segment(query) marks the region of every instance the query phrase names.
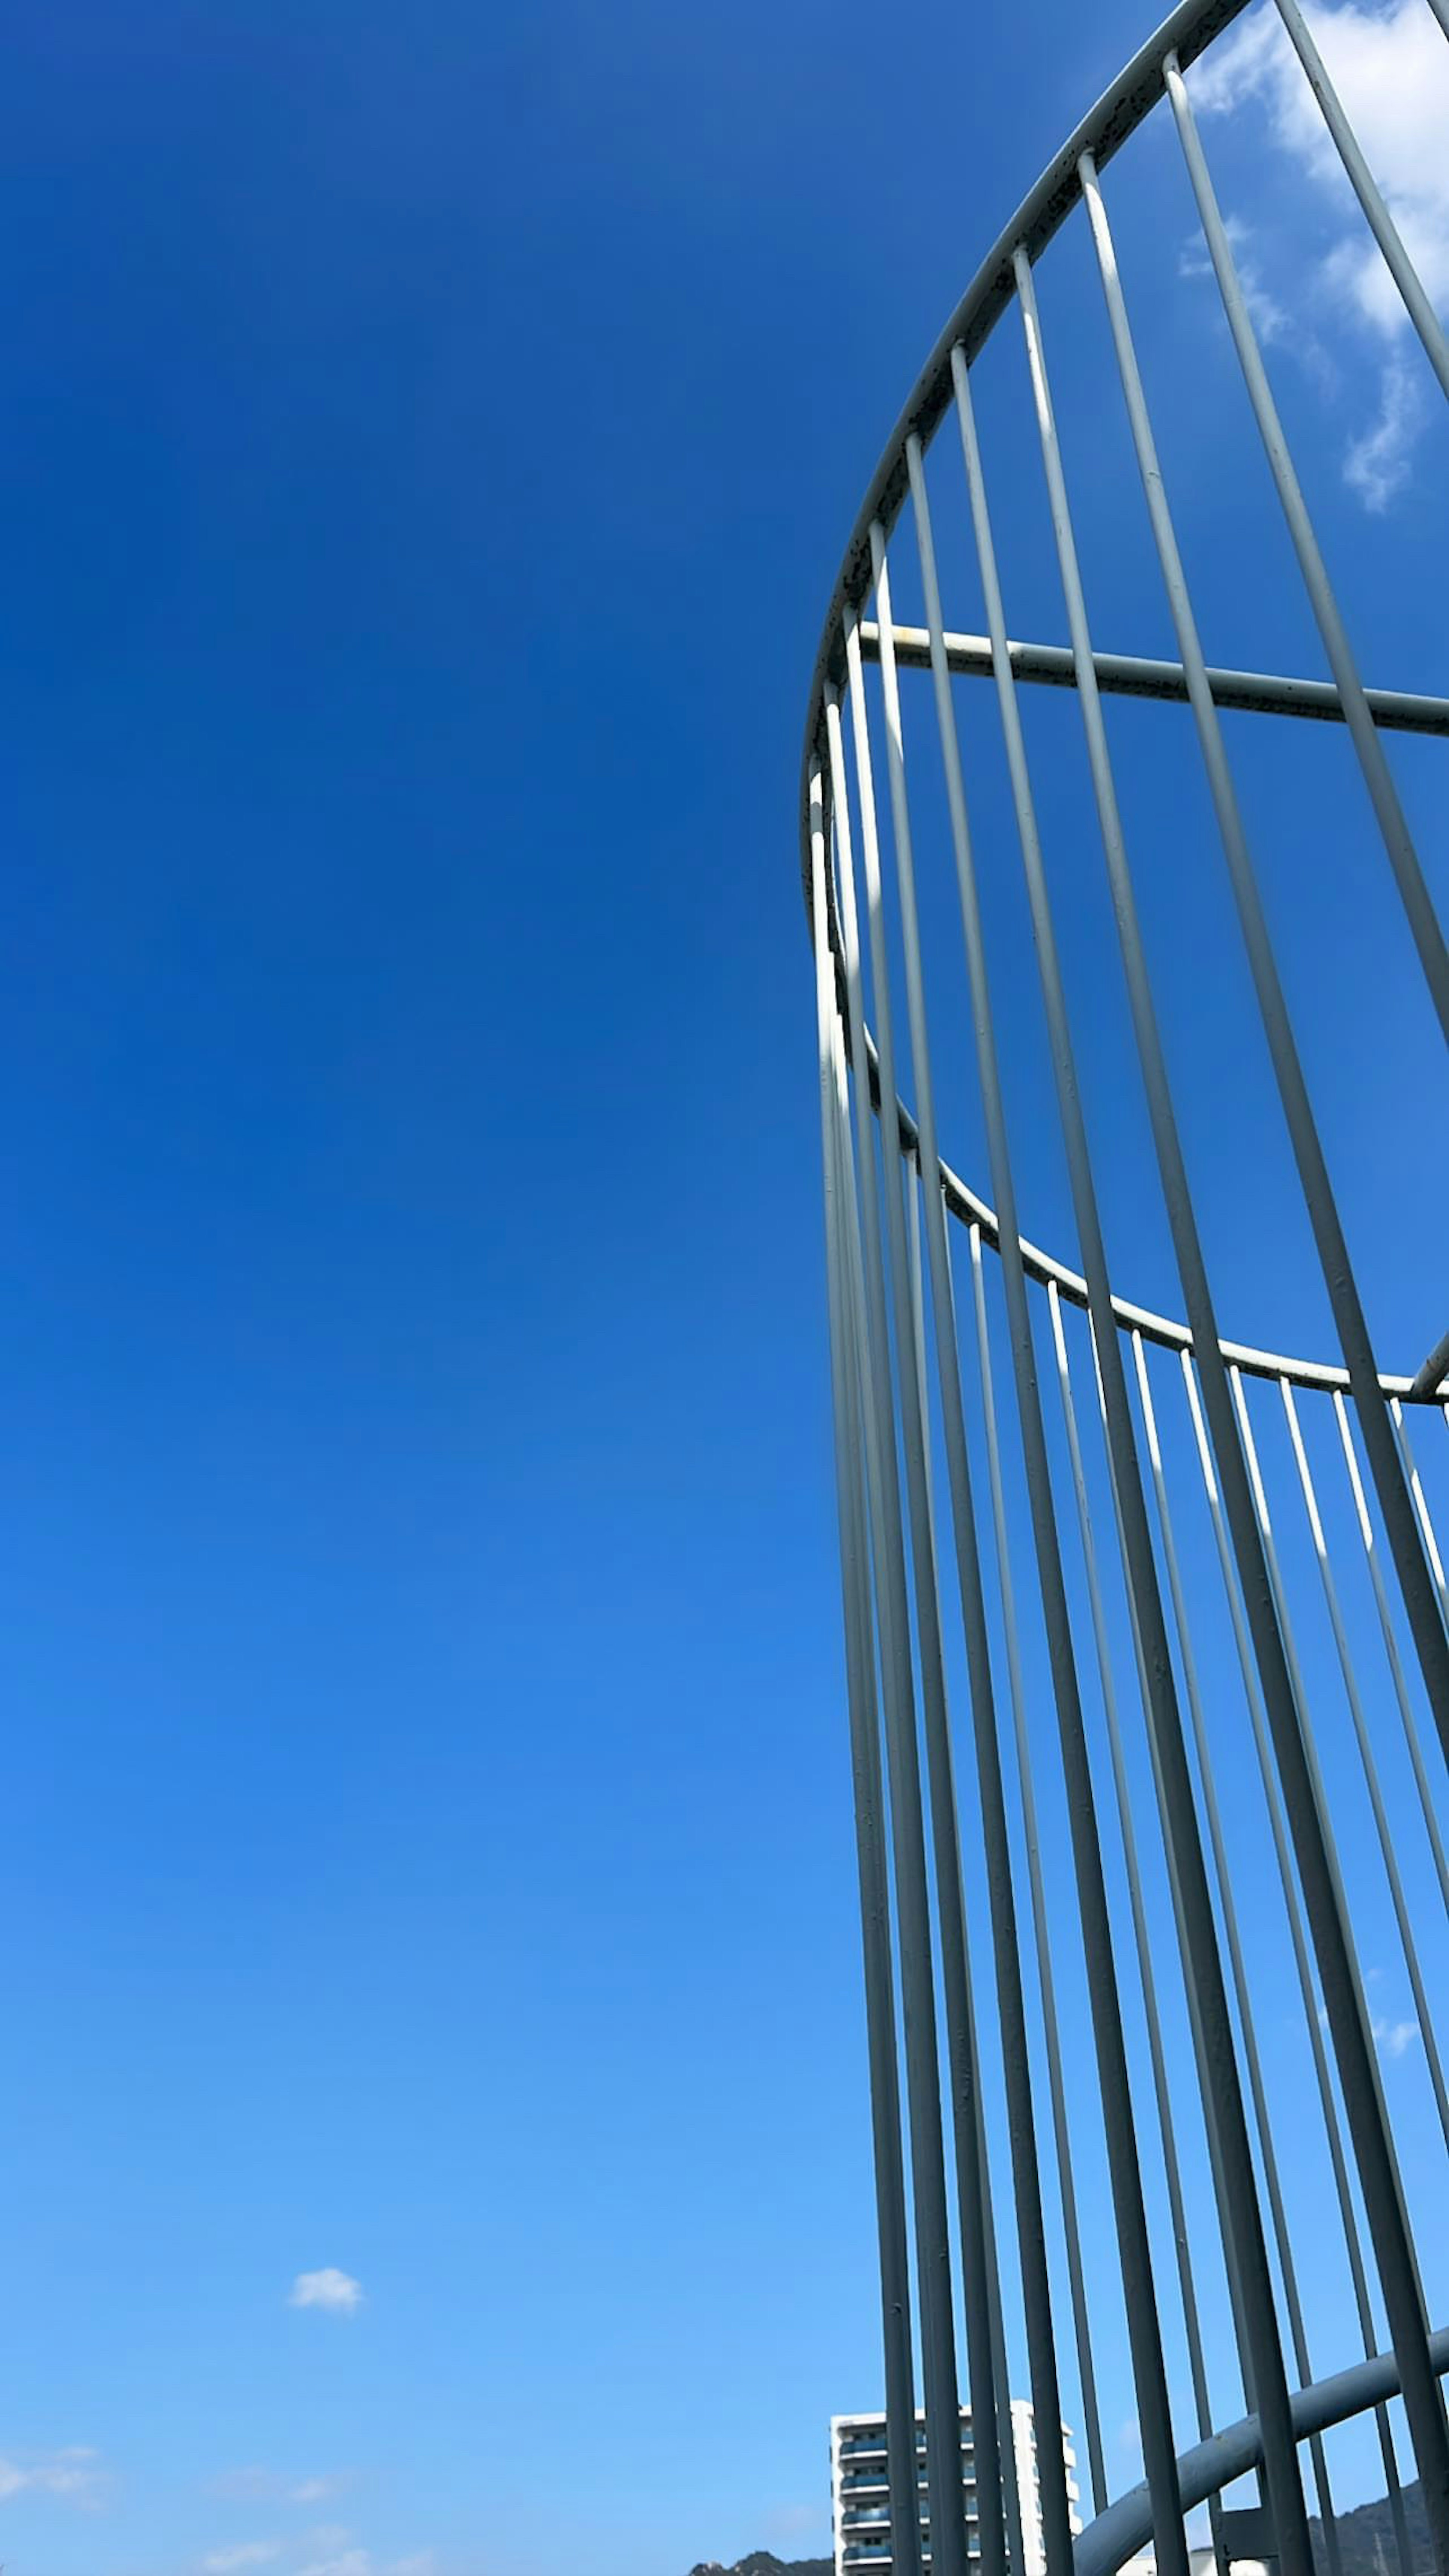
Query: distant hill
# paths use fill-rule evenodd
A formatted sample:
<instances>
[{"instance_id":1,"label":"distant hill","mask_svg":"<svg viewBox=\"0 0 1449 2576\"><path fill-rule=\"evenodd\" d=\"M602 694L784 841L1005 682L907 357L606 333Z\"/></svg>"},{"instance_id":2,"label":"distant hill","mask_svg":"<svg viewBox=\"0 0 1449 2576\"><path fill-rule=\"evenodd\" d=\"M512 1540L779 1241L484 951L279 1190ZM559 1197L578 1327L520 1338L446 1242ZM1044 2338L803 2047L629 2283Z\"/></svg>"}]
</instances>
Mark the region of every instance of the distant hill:
<instances>
[{"instance_id":1,"label":"distant hill","mask_svg":"<svg viewBox=\"0 0 1449 2576\"><path fill-rule=\"evenodd\" d=\"M786 2562L766 2550L748 2554L728 2569L719 2562L701 2562L690 2572L690 2576L834 2576L834 2561L832 2557L807 2558ZM1345 2576L1351 2575L1345 2566Z\"/></svg>"},{"instance_id":2,"label":"distant hill","mask_svg":"<svg viewBox=\"0 0 1449 2576\"><path fill-rule=\"evenodd\" d=\"M1337 2513L1336 2517L1343 2576L1400 2576L1391 2509L1386 2496ZM699 2562L689 2576L834 2576L834 2559L823 2557L784 2561L769 2551L755 2551L727 2567L718 2562ZM1417 2482L1403 2487L1402 2496L1414 2576L1434 2576L1434 2564L1420 2487ZM1321 2523L1315 2517L1309 2524L1316 2566L1329 2576Z\"/></svg>"},{"instance_id":3,"label":"distant hill","mask_svg":"<svg viewBox=\"0 0 1449 2576\"><path fill-rule=\"evenodd\" d=\"M1344 2576L1399 2576L1399 2566L1390 2504L1386 2496L1335 2514ZM1433 2558L1420 2486L1417 2481L1402 2488L1402 2498L1415 2576L1432 2576ZM1315 2562L1327 2574L1328 2562L1319 2521L1315 2518L1310 2525Z\"/></svg>"}]
</instances>

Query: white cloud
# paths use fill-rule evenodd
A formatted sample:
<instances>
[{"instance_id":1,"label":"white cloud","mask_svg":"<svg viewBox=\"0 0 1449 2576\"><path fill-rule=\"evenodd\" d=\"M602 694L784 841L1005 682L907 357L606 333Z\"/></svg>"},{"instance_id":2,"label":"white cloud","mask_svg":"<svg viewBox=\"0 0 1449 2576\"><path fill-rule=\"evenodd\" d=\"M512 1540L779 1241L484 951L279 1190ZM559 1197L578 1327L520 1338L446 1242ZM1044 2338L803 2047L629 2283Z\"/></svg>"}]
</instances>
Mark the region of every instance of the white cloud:
<instances>
[{"instance_id":1,"label":"white cloud","mask_svg":"<svg viewBox=\"0 0 1449 2576\"><path fill-rule=\"evenodd\" d=\"M1232 247L1238 276L1258 338L1266 345L1290 337L1290 317L1264 280L1253 228L1238 214L1226 217L1224 227ZM1185 278L1211 277L1212 265L1205 242L1195 237L1182 249L1178 264L1179 274Z\"/></svg>"},{"instance_id":2,"label":"white cloud","mask_svg":"<svg viewBox=\"0 0 1449 2576\"><path fill-rule=\"evenodd\" d=\"M335 2267L325 2267L315 2271L299 2273L288 2295L288 2305L300 2308L317 2308L336 2313L354 2313L363 2302L364 2294L361 2285L356 2279Z\"/></svg>"},{"instance_id":3,"label":"white cloud","mask_svg":"<svg viewBox=\"0 0 1449 2576\"><path fill-rule=\"evenodd\" d=\"M65 2500L84 2509L96 2509L102 2501L107 2481L94 2450L81 2445L21 2458L0 2457L0 2503L23 2492L42 2493Z\"/></svg>"},{"instance_id":4,"label":"white cloud","mask_svg":"<svg viewBox=\"0 0 1449 2576\"><path fill-rule=\"evenodd\" d=\"M1370 427L1350 442L1343 464L1344 478L1372 513L1382 513L1410 478L1412 448L1426 415L1425 394L1418 375L1397 355L1384 364L1381 379L1380 414Z\"/></svg>"},{"instance_id":5,"label":"white cloud","mask_svg":"<svg viewBox=\"0 0 1449 2576\"><path fill-rule=\"evenodd\" d=\"M1399 2058L1419 2039L1420 2033L1417 2020L1390 2021L1386 2016L1371 2015L1372 2035L1381 2054L1391 2059Z\"/></svg>"},{"instance_id":6,"label":"white cloud","mask_svg":"<svg viewBox=\"0 0 1449 2576\"><path fill-rule=\"evenodd\" d=\"M1341 234L1318 263L1314 281L1327 308L1366 329L1380 350L1379 399L1376 417L1349 444L1343 462L1344 478L1371 511L1381 512L1408 481L1413 443L1427 415L1423 361L1396 287L1367 229L1320 111L1276 10L1267 8L1246 19L1202 60L1193 77L1193 99L1205 116L1232 110L1252 98L1263 104L1277 145L1332 202ZM1449 49L1423 0L1390 0L1382 7L1310 0L1303 14L1428 296L1442 312L1449 303ZM1256 314L1264 338L1284 337L1280 309L1269 295L1267 318ZM1244 273L1251 302L1256 289Z\"/></svg>"},{"instance_id":7,"label":"white cloud","mask_svg":"<svg viewBox=\"0 0 1449 2576\"><path fill-rule=\"evenodd\" d=\"M1401 2058L1421 2036L1417 2019L1394 2020L1387 2014L1375 2011L1370 2004L1369 2013L1370 2033L1380 2055L1391 2060ZM1381 1968L1371 1967L1364 1972L1364 1984L1366 1989L1381 1983L1384 1975ZM1317 2016L1321 2028L1326 2032L1331 2028L1326 2006L1320 2002Z\"/></svg>"},{"instance_id":8,"label":"white cloud","mask_svg":"<svg viewBox=\"0 0 1449 2576\"><path fill-rule=\"evenodd\" d=\"M233 2576L233 2572L266 2564L276 2559L280 2553L280 2545L274 2541L255 2541L234 2544L213 2551L199 2561L203 2576Z\"/></svg>"},{"instance_id":9,"label":"white cloud","mask_svg":"<svg viewBox=\"0 0 1449 2576\"><path fill-rule=\"evenodd\" d=\"M345 2547L353 2536L348 2528L339 2524L322 2524L314 2527L307 2536L306 2546L311 2550L327 2555L334 2555Z\"/></svg>"},{"instance_id":10,"label":"white cloud","mask_svg":"<svg viewBox=\"0 0 1449 2576\"><path fill-rule=\"evenodd\" d=\"M390 2561L378 2561L367 2548L352 2547L324 2557L299 2570L297 2576L432 2576L434 2564L432 2551L426 2550ZM321 2533L314 2535L314 2541L321 2545Z\"/></svg>"},{"instance_id":11,"label":"white cloud","mask_svg":"<svg viewBox=\"0 0 1449 2576\"><path fill-rule=\"evenodd\" d=\"M307 2476L300 2479L257 2465L247 2465L224 2473L211 2482L209 2493L233 2501L256 2501L300 2505L316 2504L327 2501L341 2492L347 2480L336 2474Z\"/></svg>"}]
</instances>

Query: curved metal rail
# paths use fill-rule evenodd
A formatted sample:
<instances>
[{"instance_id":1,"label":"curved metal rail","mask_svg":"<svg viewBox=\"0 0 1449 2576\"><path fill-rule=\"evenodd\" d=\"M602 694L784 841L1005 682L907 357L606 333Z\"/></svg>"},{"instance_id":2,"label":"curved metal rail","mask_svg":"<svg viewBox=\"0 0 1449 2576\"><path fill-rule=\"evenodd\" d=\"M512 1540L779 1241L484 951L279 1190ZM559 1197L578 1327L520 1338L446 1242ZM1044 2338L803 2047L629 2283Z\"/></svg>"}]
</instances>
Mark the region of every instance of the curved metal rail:
<instances>
[{"instance_id":1,"label":"curved metal rail","mask_svg":"<svg viewBox=\"0 0 1449 2576\"><path fill-rule=\"evenodd\" d=\"M1404 2576L1411 2576L1398 2449L1406 2425L1441 2576L1449 2576L1449 2336L1427 2332L1423 2211L1449 2205L1449 2096L1432 2005L1449 1961L1443 1757L1449 1758L1449 1582L1440 1545L1447 1463L1414 1456L1406 1407L1449 1414L1449 1336L1410 1374L1383 1373L1373 1352L1218 720L1225 708L1344 727L1432 1002L1449 1037L1449 960L1387 758L1395 734L1449 735L1449 699L1364 687L1279 417L1182 74L1241 15L1247 0L1183 0L1076 129L1002 232L937 341L868 487L833 592L811 682L802 774L802 858L816 969L835 1441L879 2229L894 2576L922 2576L913 2401L919 2367L926 2415L931 2576L1109 2576L1150 2539L1161 2576L1188 2576L1182 2517L1257 2469L1284 2576L1314 2576L1299 2450L1307 2449L1331 2576L1341 2576L1327 2436L1372 2411ZM1299 1359L1222 1336L1189 1181L1100 699L1118 693L1189 707L1269 1058L1344 1358ZM1167 103L1234 355L1332 679L1210 667L1202 651L1134 346L1100 175L1152 110ZM1139 1306L1112 1285L1017 690L1035 684L1075 691L1163 1204L1183 1289L1182 1319ZM1091 635L1033 270L1076 208L1087 222L1177 662L1098 651ZM994 683L1082 1271L1022 1233L955 682ZM1009 311L1019 317L1070 643L1026 644L1009 636L972 394L972 367ZM938 1136L915 838L954 860L989 1199L951 1168ZM1272 0L1425 358L1449 391L1449 347L1295 0ZM987 632L945 625L925 455L953 417ZM946 805L922 828L900 674L927 673ZM1311 2364L1328 2240L1363 2362L1324 2380ZM1103 2417L1114 2367L1140 2421L1146 2483L1113 2499ZM1093 2519L1074 2539L1073 2489L1042 2456L1074 2386L1088 2452ZM1414 2050L1413 2170L1441 2175L1415 2209L1379 2050ZM909 527L926 624L896 622L892 552ZM1008 2388L1024 2357L1037 2435L1037 2483L1027 2487ZM963 2394L971 2410L976 2517L963 2512L955 2419ZM1413 2000L1402 2023L1377 2006L1387 1956ZM970 1245L972 1325L963 1332L951 1250ZM1049 1422L1036 1348L1049 1328L1059 1410ZM1233 2372L1251 2410L1223 2432L1220 2390ZM1278 1949L1296 2036L1264 1962ZM1324 2195L1308 2242L1303 2170Z\"/></svg>"}]
</instances>

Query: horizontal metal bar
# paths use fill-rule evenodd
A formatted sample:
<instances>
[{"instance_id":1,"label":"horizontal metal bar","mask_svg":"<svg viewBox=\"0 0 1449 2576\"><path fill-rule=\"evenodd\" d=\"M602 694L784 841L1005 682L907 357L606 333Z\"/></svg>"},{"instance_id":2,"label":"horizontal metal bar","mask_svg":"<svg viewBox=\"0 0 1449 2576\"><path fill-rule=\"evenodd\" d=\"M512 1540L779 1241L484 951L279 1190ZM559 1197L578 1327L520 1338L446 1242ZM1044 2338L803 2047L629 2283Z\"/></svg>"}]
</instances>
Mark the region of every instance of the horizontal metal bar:
<instances>
[{"instance_id":1,"label":"horizontal metal bar","mask_svg":"<svg viewBox=\"0 0 1449 2576\"><path fill-rule=\"evenodd\" d=\"M1291 2395L1290 2405L1295 2439L1300 2442L1353 2418L1398 2393L1399 2373L1392 2351L1364 2361ZM1075 2576L1115 2576L1129 2558L1152 2542L1151 2501L1144 2483L1118 2498L1076 2539L1073 2555ZM1255 2466L1262 2456L1261 2434L1256 2415L1250 2415L1179 2456L1177 2467L1182 2509L1185 2514ZM1449 2331L1441 2330L1429 2336L1430 2359L1440 2377L1449 2371Z\"/></svg>"},{"instance_id":2,"label":"horizontal metal bar","mask_svg":"<svg viewBox=\"0 0 1449 2576\"><path fill-rule=\"evenodd\" d=\"M1222 707L1332 722L1345 721L1338 691L1332 683L1208 666L1206 675L1214 701ZM1102 693L1188 703L1188 689L1183 665L1175 662L1096 651L1091 658ZM1449 698L1368 688L1364 694L1375 723L1384 729L1449 737ZM1074 658L1070 648L1030 642L1012 642L1007 646L1016 679L1068 689L1076 686ZM988 637L947 632L943 638L949 667L955 672L990 677L993 665ZM926 629L892 626L897 664L924 669L930 668L930 639ZM865 659L879 659L879 628L873 621L861 621L859 632Z\"/></svg>"}]
</instances>

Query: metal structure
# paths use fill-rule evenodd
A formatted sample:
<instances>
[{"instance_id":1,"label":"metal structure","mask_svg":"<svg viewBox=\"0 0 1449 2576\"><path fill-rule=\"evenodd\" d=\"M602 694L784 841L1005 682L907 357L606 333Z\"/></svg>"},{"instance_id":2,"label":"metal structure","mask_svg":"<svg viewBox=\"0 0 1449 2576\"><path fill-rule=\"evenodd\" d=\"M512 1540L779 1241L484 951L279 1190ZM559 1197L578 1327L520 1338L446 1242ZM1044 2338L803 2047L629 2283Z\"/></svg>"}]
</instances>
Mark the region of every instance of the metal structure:
<instances>
[{"instance_id":1,"label":"metal structure","mask_svg":"<svg viewBox=\"0 0 1449 2576\"><path fill-rule=\"evenodd\" d=\"M1246 726L1258 786L1280 745L1338 727L1343 833L1371 854L1403 951L1389 1007L1449 1023L1449 959L1391 752L1397 735L1449 735L1449 698L1366 688L1262 354L1263 297L1222 214L1185 74L1241 14L1244 0L1185 0L1085 119L1003 231L939 339L868 489L831 599L809 701L801 837L816 966L838 1503L883 2301L890 2494L876 2521L898 2575L920 2576L914 2405L952 2434L926 2451L933 2576L1001 2576L1022 2562L1008 2395L1022 2371L1039 2427L1070 2419L1085 2447L1087 2528L1073 2542L1065 2492L1042 2480L1050 2576L1108 2576L1147 2546L1164 2576L1187 2576L1186 2515L1206 2506L1220 2559L1266 2557L1311 2576L1310 2510L1330 2576L1340 2576L1331 2442L1359 2417L1374 2427L1402 2576L1415 2566L1401 2489L1417 2476L1435 2566L1449 2576L1449 2096L1433 2012L1449 1959L1444 1797L1449 1737L1449 1593L1438 1530L1449 1463L1449 1335L1407 1375L1380 1369L1309 1082L1292 952L1281 962L1240 774ZM1338 1354L1305 1361L1223 1338L1201 1198L1204 1121L1172 1072L1183 983L1164 1010L1152 919L1165 842L1134 824L1146 731L1178 725L1156 792L1199 800L1201 861L1226 886L1267 1127L1280 1120ZM1295 679L1208 664L1120 270L1104 172L1146 123L1195 223L1193 357L1241 410L1329 676ZM1135 468L1138 542L1176 638L1172 661L1097 649L1067 473L1097 474L1108 399ZM1449 345L1296 0L1271 0L1426 381L1449 395ZM1036 270L1060 234L1073 244L1072 371L1089 287L1107 375L1097 409L1056 403ZM1085 1011L1071 944L1089 870L1106 892L1124 1037L1104 1106L1101 956ZM1148 1195L1179 1282L1181 1320L1119 1294L1108 1238L1143 1240ZM1011 478L988 500L982 357L1016 334ZM1048 1128L1074 1261L1024 1238L1017 1184ZM1009 640L1010 551L1065 607L1065 644ZM1368 1942L1388 1945L1412 2009L1386 2036ZM1428 1191L1445 1190L1442 1097L1414 1103ZM954 2428L971 2405L980 2526L964 2525ZM1188 717L1139 716L1126 762L1105 699L1178 701ZM1030 744L1048 693L1078 729L1033 763ZM1135 2415L1142 2458L1113 2484L1121 2417ZM957 1175L950 1122L972 1137L983 1195ZM1123 1215L1124 1119L1144 1156ZM1230 2513L1225 2491L1251 2473L1260 2504ZM958 587L982 632L946 623Z\"/></svg>"}]
</instances>

